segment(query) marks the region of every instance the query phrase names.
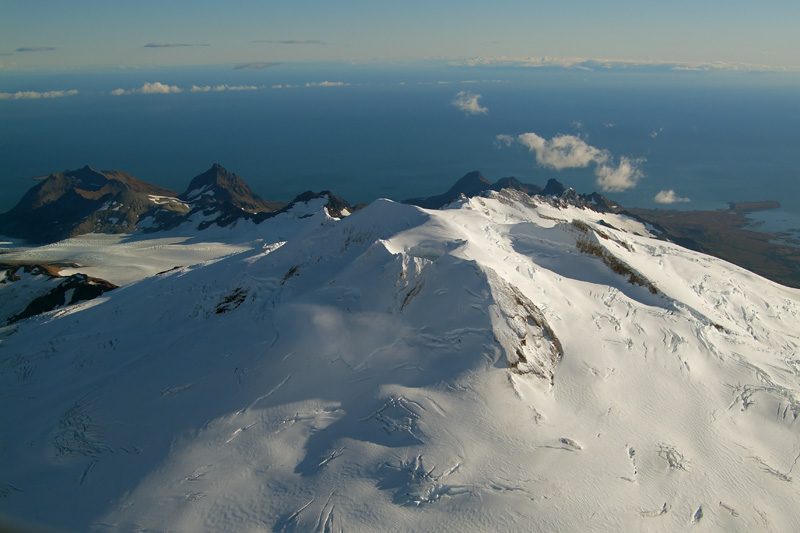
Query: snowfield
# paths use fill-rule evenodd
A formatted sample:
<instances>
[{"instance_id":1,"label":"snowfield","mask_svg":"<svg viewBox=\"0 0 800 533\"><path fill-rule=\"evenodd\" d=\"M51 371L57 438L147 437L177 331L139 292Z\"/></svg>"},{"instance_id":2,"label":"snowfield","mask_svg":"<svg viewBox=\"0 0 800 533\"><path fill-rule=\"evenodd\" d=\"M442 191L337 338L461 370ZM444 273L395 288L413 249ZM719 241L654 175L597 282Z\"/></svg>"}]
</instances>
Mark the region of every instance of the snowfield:
<instances>
[{"instance_id":1,"label":"snowfield","mask_svg":"<svg viewBox=\"0 0 800 533\"><path fill-rule=\"evenodd\" d=\"M15 518L69 530L130 531L651 531L799 531L800 515L797 462L800 457L800 291L780 286L725 262L653 238L642 223L505 190L461 201L435 212L382 199L340 221L329 217L319 202L238 233L240 252L142 279L91 301L0 329L0 511Z\"/></svg>"}]
</instances>

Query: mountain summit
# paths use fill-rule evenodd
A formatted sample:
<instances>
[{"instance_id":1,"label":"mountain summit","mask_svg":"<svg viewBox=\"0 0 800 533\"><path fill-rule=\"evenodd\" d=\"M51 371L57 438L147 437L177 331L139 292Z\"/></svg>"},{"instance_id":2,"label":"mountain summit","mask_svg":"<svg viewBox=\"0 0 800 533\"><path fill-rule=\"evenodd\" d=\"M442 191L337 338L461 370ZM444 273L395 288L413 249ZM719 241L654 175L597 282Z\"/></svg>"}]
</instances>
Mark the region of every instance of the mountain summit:
<instances>
[{"instance_id":1,"label":"mountain summit","mask_svg":"<svg viewBox=\"0 0 800 533\"><path fill-rule=\"evenodd\" d=\"M537 185L526 184L513 177L503 178L494 183L490 182L478 171L471 171L458 180L447 192L428 197L420 197L404 200L403 203L410 204L429 209L438 209L456 200L462 195L469 197L477 195L484 191L494 190L499 191L505 188L516 190L527 193L539 193L543 189Z\"/></svg>"},{"instance_id":2,"label":"mountain summit","mask_svg":"<svg viewBox=\"0 0 800 533\"><path fill-rule=\"evenodd\" d=\"M240 177L215 162L210 169L194 177L191 181L187 190L176 198L163 202L143 217L137 228L147 232L152 232L170 229L186 223L201 230L214 225L224 227L233 225L241 219L259 221L272 215L288 205L284 202L270 202L262 200Z\"/></svg>"},{"instance_id":3,"label":"mountain summit","mask_svg":"<svg viewBox=\"0 0 800 533\"><path fill-rule=\"evenodd\" d=\"M83 303L18 322L0 332L0 511L67 530L248 531L580 531L681 531L693 527L718 531L800 531L800 491L797 480L800 404L800 291L775 284L726 262L654 238L648 225L621 214L598 211L560 197L532 196L508 189L458 199L439 211L379 200L343 219L330 217L327 196L311 196L253 226L233 227L258 235L251 248L216 260L164 272Z\"/></svg>"},{"instance_id":4,"label":"mountain summit","mask_svg":"<svg viewBox=\"0 0 800 533\"><path fill-rule=\"evenodd\" d=\"M209 170L192 179L187 191L179 196L175 191L139 180L128 174L117 170L97 171L88 166L75 170L52 174L28 191L14 208L0 215L0 235L18 238L34 243L49 243L87 233L127 233L135 230L154 231L169 229L189 221L205 227L213 224L228 225L241 218L251 218L275 212L286 206L285 202L264 201L239 177L215 163Z\"/></svg>"},{"instance_id":5,"label":"mountain summit","mask_svg":"<svg viewBox=\"0 0 800 533\"><path fill-rule=\"evenodd\" d=\"M117 170L97 171L88 166L79 169L50 175L28 191L14 208L0 215L0 234L23 239L36 243L46 243L89 232L116 233L132 231L140 215L153 207L151 196L176 196L174 191L139 180L128 174Z\"/></svg>"},{"instance_id":6,"label":"mountain summit","mask_svg":"<svg viewBox=\"0 0 800 533\"><path fill-rule=\"evenodd\" d=\"M199 205L207 205L228 203L240 209L253 214L263 212L273 212L287 204L278 202L266 202L253 192L247 184L240 177L216 163L210 169L192 179L186 192L178 196L181 200Z\"/></svg>"}]
</instances>

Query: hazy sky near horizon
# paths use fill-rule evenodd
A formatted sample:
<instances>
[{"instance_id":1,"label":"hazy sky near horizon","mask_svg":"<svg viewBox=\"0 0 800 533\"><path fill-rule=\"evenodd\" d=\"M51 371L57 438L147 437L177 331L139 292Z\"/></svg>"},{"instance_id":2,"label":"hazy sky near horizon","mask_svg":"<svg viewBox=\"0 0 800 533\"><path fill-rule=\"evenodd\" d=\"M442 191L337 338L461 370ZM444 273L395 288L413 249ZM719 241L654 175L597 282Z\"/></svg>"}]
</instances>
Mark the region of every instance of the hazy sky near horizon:
<instances>
[{"instance_id":1,"label":"hazy sky near horizon","mask_svg":"<svg viewBox=\"0 0 800 533\"><path fill-rule=\"evenodd\" d=\"M691 62L735 62L794 69L800 68L799 3L795 0L766 0L759 3L739 0L608 0L566 0L556 3L519 0L482 1L460 0L390 2L382 0L297 0L293 2L184 0L76 0L0 0L0 71L78 69L287 62L292 61L343 61L449 59L476 57L572 57Z\"/></svg>"}]
</instances>

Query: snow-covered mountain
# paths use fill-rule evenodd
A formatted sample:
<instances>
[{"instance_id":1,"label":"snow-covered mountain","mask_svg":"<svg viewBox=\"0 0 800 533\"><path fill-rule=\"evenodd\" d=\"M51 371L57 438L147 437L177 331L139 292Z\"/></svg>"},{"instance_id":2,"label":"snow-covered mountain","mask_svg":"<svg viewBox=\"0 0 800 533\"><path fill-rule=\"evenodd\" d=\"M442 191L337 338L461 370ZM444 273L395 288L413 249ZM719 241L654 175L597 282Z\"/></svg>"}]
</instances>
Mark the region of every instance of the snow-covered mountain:
<instances>
[{"instance_id":1,"label":"snow-covered mountain","mask_svg":"<svg viewBox=\"0 0 800 533\"><path fill-rule=\"evenodd\" d=\"M343 219L333 218L325 208L328 198L310 198L256 226L259 244L235 255L173 270L123 286L96 299L24 321L0 331L0 510L19 519L72 530L157 531L467 531L656 530L795 531L800 529L800 495L794 470L800 454L797 417L800 410L800 294L723 261L654 239L643 224L619 214L602 213L562 201L508 190L456 201L440 211L380 200Z\"/></svg>"}]
</instances>

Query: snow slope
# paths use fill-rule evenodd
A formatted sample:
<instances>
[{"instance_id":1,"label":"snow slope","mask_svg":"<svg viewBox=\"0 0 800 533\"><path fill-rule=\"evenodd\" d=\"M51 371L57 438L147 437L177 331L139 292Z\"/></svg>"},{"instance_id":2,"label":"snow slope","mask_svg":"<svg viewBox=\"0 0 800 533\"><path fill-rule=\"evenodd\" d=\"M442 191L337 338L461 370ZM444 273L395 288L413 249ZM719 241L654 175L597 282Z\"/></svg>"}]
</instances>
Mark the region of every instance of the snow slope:
<instances>
[{"instance_id":1,"label":"snow slope","mask_svg":"<svg viewBox=\"0 0 800 533\"><path fill-rule=\"evenodd\" d=\"M256 249L147 278L89 302L20 323L0 336L0 511L19 518L73 530L240 531L460 531L651 530L800 531L800 497L794 469L799 456L800 294L719 260L652 239L638 222L507 191L460 201L436 212L381 200L340 221L320 209L275 231L268 220L258 227L264 243Z\"/></svg>"},{"instance_id":2,"label":"snow slope","mask_svg":"<svg viewBox=\"0 0 800 533\"><path fill-rule=\"evenodd\" d=\"M0 248L4 260L30 264L73 264L77 266L61 268L61 274L65 276L80 273L107 280L118 285L128 284L176 267L187 266L251 249L262 244L265 239L286 239L293 233L295 226L294 220L307 215L312 211L321 209L325 199L317 199L309 203L295 206L287 212L277 215L267 224L258 225L248 220L239 220L226 227L211 225L203 230L198 230L197 226L216 217L218 213L206 216L201 212L196 213L175 228L155 233L143 233L139 231L126 234L111 234L91 233L36 247L28 247L21 243L0 243L13 245L5 249Z\"/></svg>"}]
</instances>

